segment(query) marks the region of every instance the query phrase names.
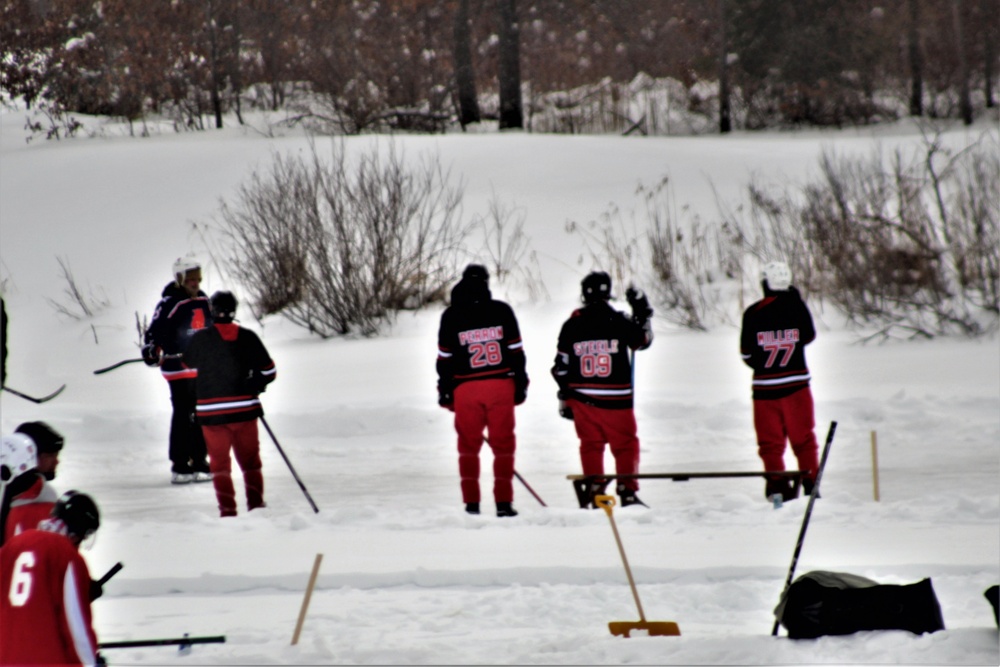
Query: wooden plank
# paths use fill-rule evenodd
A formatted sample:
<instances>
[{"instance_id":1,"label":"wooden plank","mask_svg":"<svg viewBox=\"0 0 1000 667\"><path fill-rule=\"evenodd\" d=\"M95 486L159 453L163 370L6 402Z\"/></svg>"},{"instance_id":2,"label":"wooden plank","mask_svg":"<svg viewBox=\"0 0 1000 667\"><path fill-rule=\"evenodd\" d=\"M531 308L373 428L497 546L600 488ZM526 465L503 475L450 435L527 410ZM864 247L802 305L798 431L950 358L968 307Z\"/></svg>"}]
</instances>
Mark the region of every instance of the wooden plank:
<instances>
[{"instance_id":1,"label":"wooden plank","mask_svg":"<svg viewBox=\"0 0 1000 667\"><path fill-rule=\"evenodd\" d=\"M794 470L792 471L777 471L773 472L759 471L706 472L681 472L659 473L615 474L591 475L567 475L566 479L576 481L598 479L671 479L675 481L684 481L697 478L763 477L768 476L798 478L803 476L803 471Z\"/></svg>"}]
</instances>

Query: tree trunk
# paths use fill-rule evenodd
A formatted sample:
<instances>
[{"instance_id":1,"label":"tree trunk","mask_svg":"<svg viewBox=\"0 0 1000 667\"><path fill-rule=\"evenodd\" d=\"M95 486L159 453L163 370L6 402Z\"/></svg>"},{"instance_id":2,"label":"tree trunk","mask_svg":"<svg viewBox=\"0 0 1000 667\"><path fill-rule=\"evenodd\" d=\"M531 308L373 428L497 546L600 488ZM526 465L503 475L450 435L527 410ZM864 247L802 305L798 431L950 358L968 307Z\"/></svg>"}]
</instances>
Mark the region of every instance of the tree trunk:
<instances>
[{"instance_id":1,"label":"tree trunk","mask_svg":"<svg viewBox=\"0 0 1000 667\"><path fill-rule=\"evenodd\" d=\"M470 123L476 123L481 120L480 111L477 98L474 71L472 61L469 15L469 0L459 0L456 11L453 30L454 66L458 103L459 121L463 129Z\"/></svg>"},{"instance_id":2,"label":"tree trunk","mask_svg":"<svg viewBox=\"0 0 1000 667\"><path fill-rule=\"evenodd\" d=\"M519 44L519 28L517 20L516 0L497 0L499 24L499 70L498 74L499 84L499 129L523 128L523 114L522 110Z\"/></svg>"},{"instance_id":3,"label":"tree trunk","mask_svg":"<svg viewBox=\"0 0 1000 667\"><path fill-rule=\"evenodd\" d=\"M1000 31L997 27L997 22L1000 16L997 10L997 4L995 0L980 0L982 19L984 23L982 32L983 40L984 70L984 93L987 108L992 108L996 106L993 87L993 80L995 76L995 68L997 57L997 43L1000 38Z\"/></svg>"},{"instance_id":4,"label":"tree trunk","mask_svg":"<svg viewBox=\"0 0 1000 667\"><path fill-rule=\"evenodd\" d=\"M919 31L920 19L919 0L908 0L909 9L908 46L909 60L911 75L910 116L923 116L923 66L920 45Z\"/></svg>"},{"instance_id":5,"label":"tree trunk","mask_svg":"<svg viewBox=\"0 0 1000 667\"><path fill-rule=\"evenodd\" d=\"M973 112L971 102L969 76L969 67L964 38L962 10L962 0L953 0L952 5L957 53L958 57L960 74L960 112L964 124L971 125L973 121Z\"/></svg>"},{"instance_id":6,"label":"tree trunk","mask_svg":"<svg viewBox=\"0 0 1000 667\"><path fill-rule=\"evenodd\" d=\"M719 131L723 134L731 132L731 114L729 80L728 53L728 41L727 36L728 32L726 8L726 0L719 0L719 28L720 50L719 73Z\"/></svg>"}]
</instances>

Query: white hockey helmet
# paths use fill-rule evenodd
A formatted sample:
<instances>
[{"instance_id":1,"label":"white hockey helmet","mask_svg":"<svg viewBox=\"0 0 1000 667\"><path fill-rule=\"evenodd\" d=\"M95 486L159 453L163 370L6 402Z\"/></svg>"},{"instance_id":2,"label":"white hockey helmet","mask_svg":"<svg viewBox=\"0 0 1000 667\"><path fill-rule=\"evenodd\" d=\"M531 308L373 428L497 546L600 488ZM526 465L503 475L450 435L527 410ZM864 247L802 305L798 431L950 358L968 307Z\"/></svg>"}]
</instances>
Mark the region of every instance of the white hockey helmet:
<instances>
[{"instance_id":1,"label":"white hockey helmet","mask_svg":"<svg viewBox=\"0 0 1000 667\"><path fill-rule=\"evenodd\" d=\"M0 442L0 476L5 481L9 481L37 468L37 447L34 441L28 436L22 433L3 436Z\"/></svg>"},{"instance_id":2,"label":"white hockey helmet","mask_svg":"<svg viewBox=\"0 0 1000 667\"><path fill-rule=\"evenodd\" d=\"M792 279L791 269L787 263L780 261L774 261L765 264L762 270L761 275L762 280L766 281L769 288L775 291L784 291L789 289Z\"/></svg>"},{"instance_id":3,"label":"white hockey helmet","mask_svg":"<svg viewBox=\"0 0 1000 667\"><path fill-rule=\"evenodd\" d=\"M191 271L200 269L202 264L192 257L179 257L172 265L173 275L178 285L182 285L186 274Z\"/></svg>"}]
</instances>

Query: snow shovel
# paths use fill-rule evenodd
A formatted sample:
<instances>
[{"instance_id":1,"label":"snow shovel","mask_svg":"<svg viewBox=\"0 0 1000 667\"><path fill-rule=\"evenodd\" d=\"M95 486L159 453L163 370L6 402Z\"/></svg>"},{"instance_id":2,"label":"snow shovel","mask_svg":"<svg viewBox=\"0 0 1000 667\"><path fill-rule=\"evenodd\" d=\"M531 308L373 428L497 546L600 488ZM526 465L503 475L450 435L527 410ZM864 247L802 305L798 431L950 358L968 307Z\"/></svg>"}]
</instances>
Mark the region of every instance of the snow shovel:
<instances>
[{"instance_id":1,"label":"snow shovel","mask_svg":"<svg viewBox=\"0 0 1000 667\"><path fill-rule=\"evenodd\" d=\"M640 617L640 621L615 621L609 622L609 630L614 635L629 638L632 631L643 631L649 636L680 636L679 626L675 622L667 621L647 621L641 604L626 555L613 517L612 508L615 503L614 497L609 495L597 495L594 499L595 504L604 510L609 518L631 589Z\"/></svg>"}]
</instances>

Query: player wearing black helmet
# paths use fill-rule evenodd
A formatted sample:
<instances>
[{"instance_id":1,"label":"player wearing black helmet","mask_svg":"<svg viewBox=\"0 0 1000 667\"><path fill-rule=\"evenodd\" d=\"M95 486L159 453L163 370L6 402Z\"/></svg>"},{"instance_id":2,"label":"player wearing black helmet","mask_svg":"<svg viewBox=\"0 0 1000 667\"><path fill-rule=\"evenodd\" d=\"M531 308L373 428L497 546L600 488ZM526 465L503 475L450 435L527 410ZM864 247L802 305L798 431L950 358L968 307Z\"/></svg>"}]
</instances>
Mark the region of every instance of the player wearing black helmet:
<instances>
[{"instance_id":1,"label":"player wearing black helmet","mask_svg":"<svg viewBox=\"0 0 1000 667\"><path fill-rule=\"evenodd\" d=\"M574 311L560 331L552 374L559 386L560 415L573 420L579 440L582 468L585 475L604 475L604 446L610 446L617 474L636 474L639 467L639 443L633 407L633 377L630 351L647 349L651 344L653 336L650 319L653 313L646 297L636 288L630 287L625 294L633 312L631 317L611 307L612 282L606 272L592 272L581 281L581 294L585 306ZM639 487L636 479L624 479L619 482L616 489L623 506L643 504L636 494ZM600 481L592 490L601 493L608 482Z\"/></svg>"},{"instance_id":2,"label":"player wearing black helmet","mask_svg":"<svg viewBox=\"0 0 1000 667\"><path fill-rule=\"evenodd\" d=\"M93 628L90 601L90 570L77 549L81 543L99 529L100 517L96 503L86 494L69 490L57 500L48 519L37 529L28 530L12 538L0 551L0 619L0 664L71 664L94 665L97 660L97 638Z\"/></svg>"}]
</instances>

